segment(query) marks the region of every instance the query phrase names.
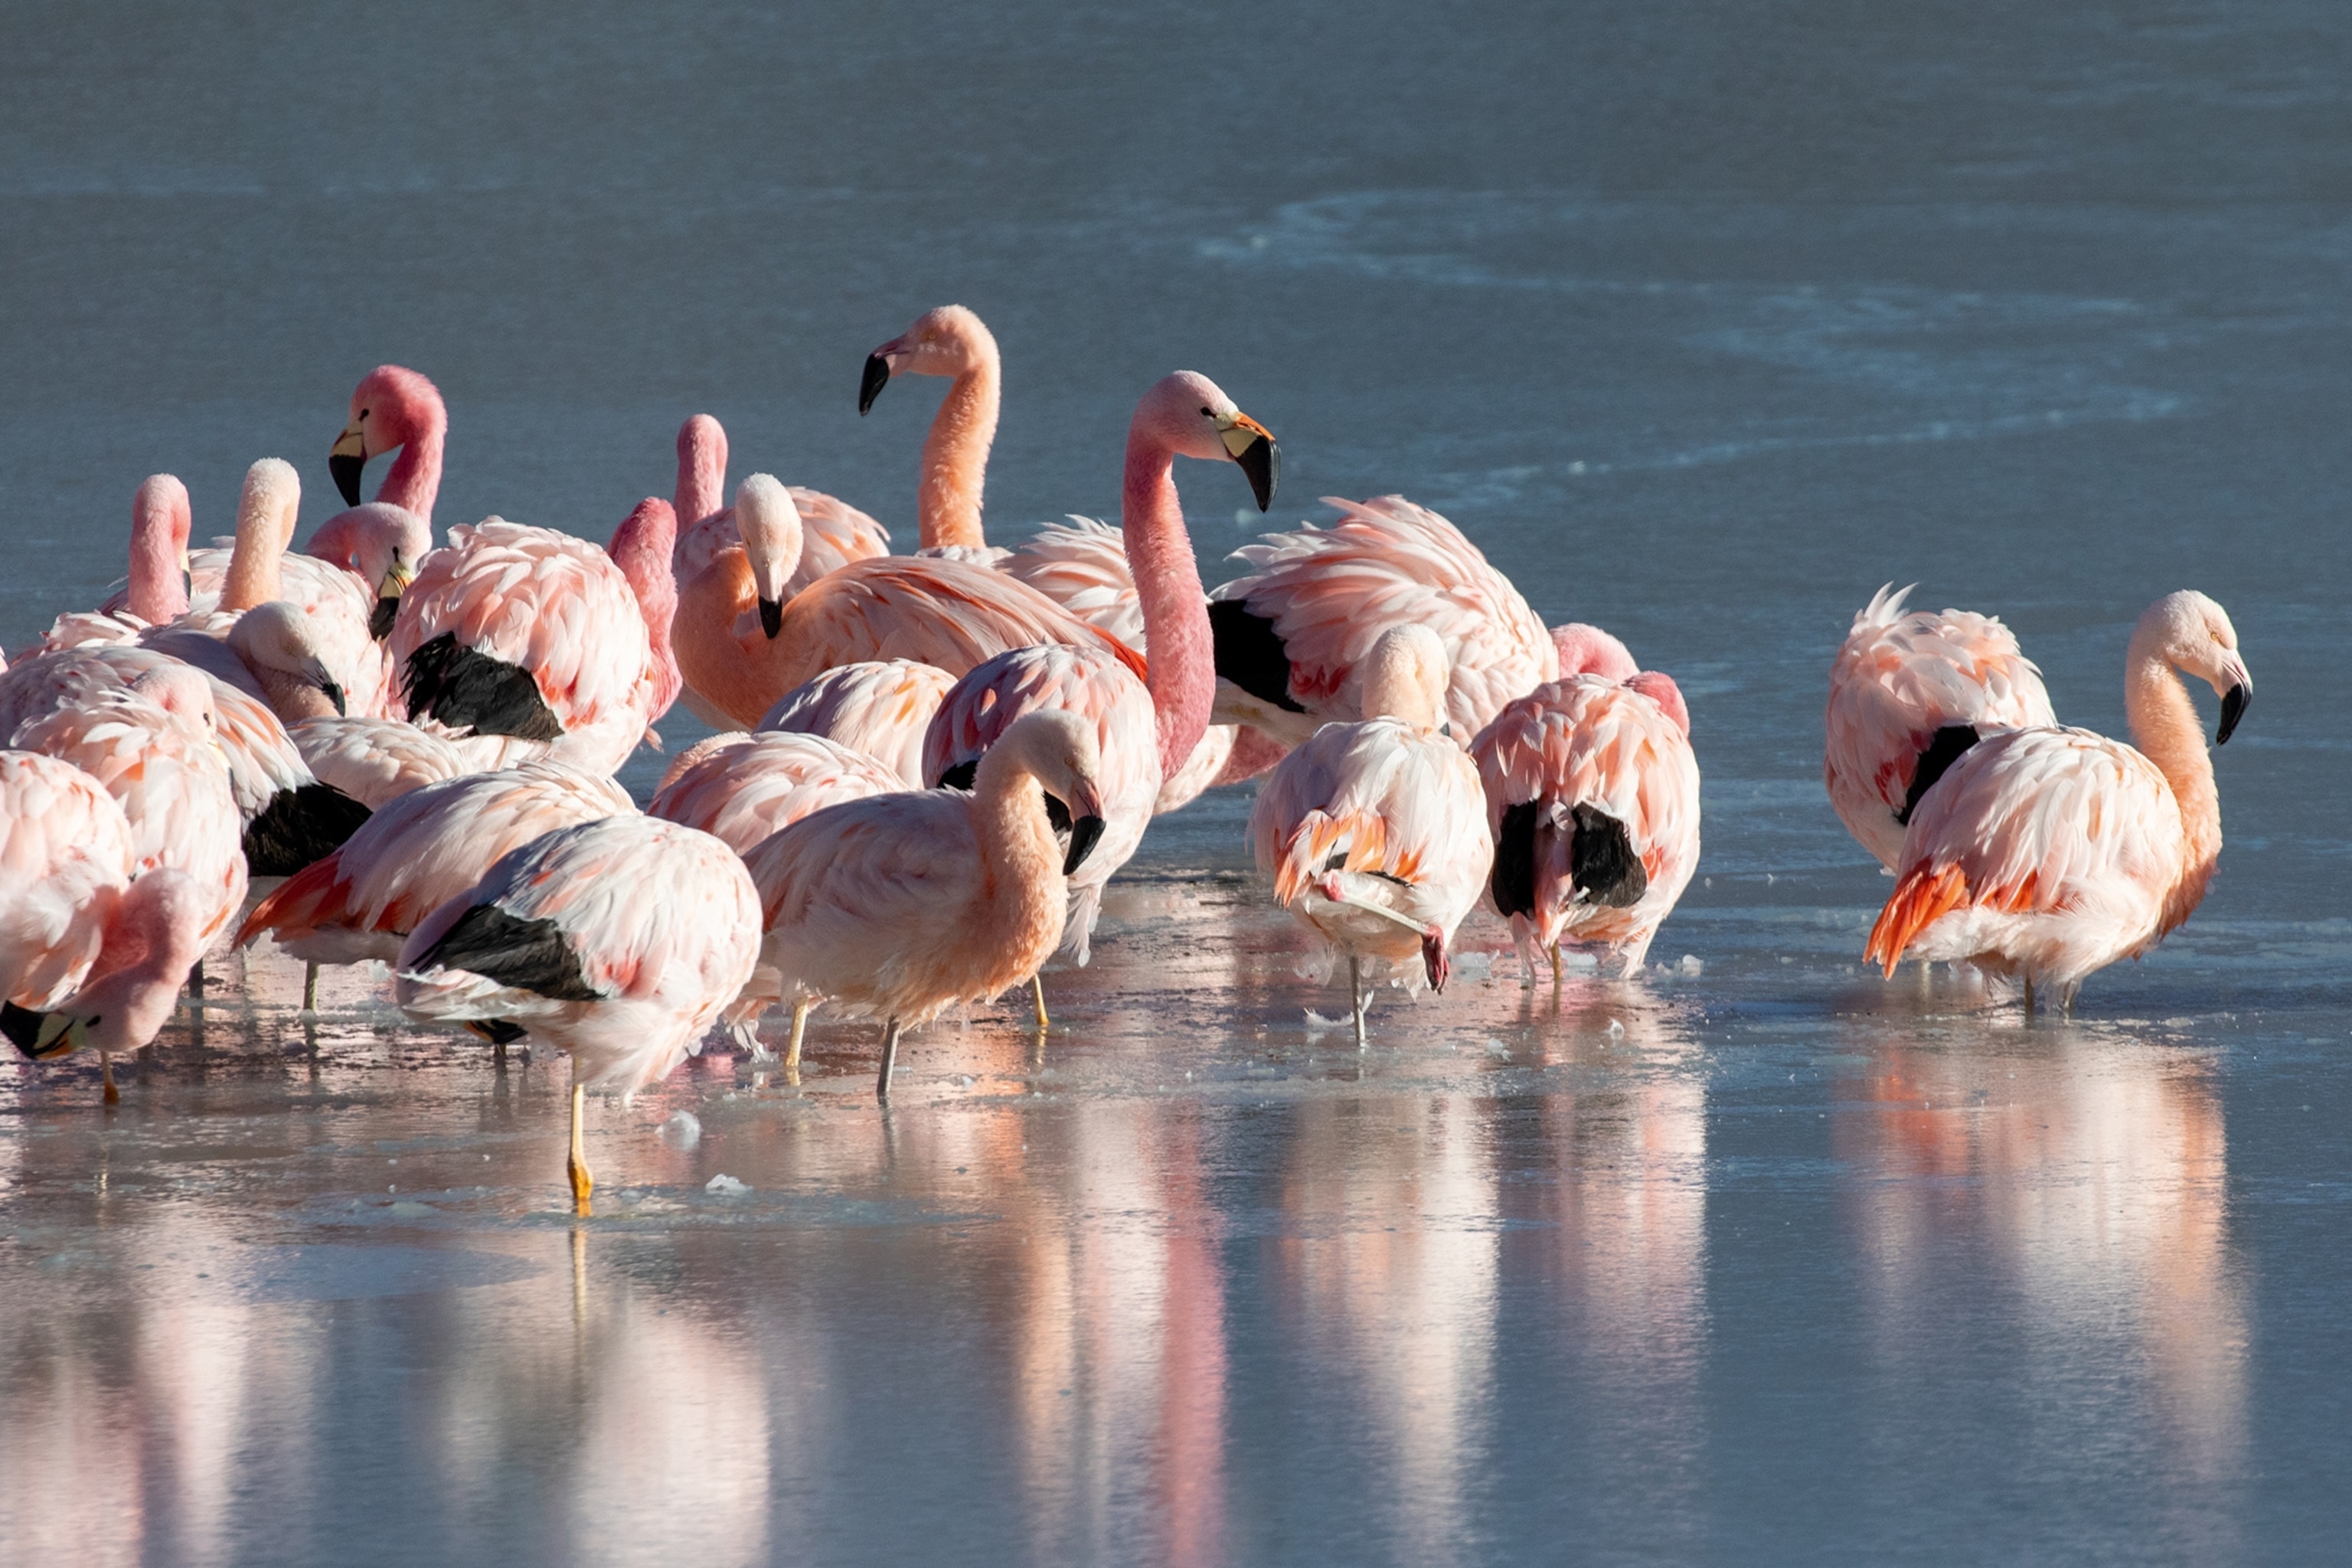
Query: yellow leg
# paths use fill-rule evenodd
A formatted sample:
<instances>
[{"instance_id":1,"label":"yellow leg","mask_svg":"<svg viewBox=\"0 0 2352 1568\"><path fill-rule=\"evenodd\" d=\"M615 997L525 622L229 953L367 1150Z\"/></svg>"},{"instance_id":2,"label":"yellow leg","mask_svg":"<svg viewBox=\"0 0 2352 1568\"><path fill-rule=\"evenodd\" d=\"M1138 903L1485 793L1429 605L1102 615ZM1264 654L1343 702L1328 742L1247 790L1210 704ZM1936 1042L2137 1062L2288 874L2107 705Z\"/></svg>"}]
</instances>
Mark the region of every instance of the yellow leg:
<instances>
[{"instance_id":1,"label":"yellow leg","mask_svg":"<svg viewBox=\"0 0 2352 1568\"><path fill-rule=\"evenodd\" d=\"M319 968L316 963L308 963L306 966L302 1008L305 1013L315 1013L317 1009L317 996Z\"/></svg>"},{"instance_id":2,"label":"yellow leg","mask_svg":"<svg viewBox=\"0 0 2352 1568\"><path fill-rule=\"evenodd\" d=\"M112 1073L110 1053L101 1049L100 1056L103 1089L102 1102L110 1106L119 1103L120 1094Z\"/></svg>"},{"instance_id":3,"label":"yellow leg","mask_svg":"<svg viewBox=\"0 0 2352 1568\"><path fill-rule=\"evenodd\" d=\"M567 1167L575 1202L575 1215L583 1217L590 1217L593 1180L584 1157L583 1120L584 1093L575 1062L571 1100L570 1151Z\"/></svg>"},{"instance_id":4,"label":"yellow leg","mask_svg":"<svg viewBox=\"0 0 2352 1568\"><path fill-rule=\"evenodd\" d=\"M1549 950L1549 959L1553 980L1556 988L1560 985L1562 977L1561 960L1559 947L1556 942Z\"/></svg>"},{"instance_id":5,"label":"yellow leg","mask_svg":"<svg viewBox=\"0 0 2352 1568\"><path fill-rule=\"evenodd\" d=\"M1042 1031L1051 1026L1043 993L1041 976L1033 976L1033 994L1034 1005L1035 1026Z\"/></svg>"},{"instance_id":6,"label":"yellow leg","mask_svg":"<svg viewBox=\"0 0 2352 1568\"><path fill-rule=\"evenodd\" d=\"M805 997L794 1002L788 1045L783 1065L787 1084L797 1086L800 1080L799 1072L805 1023L812 1003Z\"/></svg>"}]
</instances>

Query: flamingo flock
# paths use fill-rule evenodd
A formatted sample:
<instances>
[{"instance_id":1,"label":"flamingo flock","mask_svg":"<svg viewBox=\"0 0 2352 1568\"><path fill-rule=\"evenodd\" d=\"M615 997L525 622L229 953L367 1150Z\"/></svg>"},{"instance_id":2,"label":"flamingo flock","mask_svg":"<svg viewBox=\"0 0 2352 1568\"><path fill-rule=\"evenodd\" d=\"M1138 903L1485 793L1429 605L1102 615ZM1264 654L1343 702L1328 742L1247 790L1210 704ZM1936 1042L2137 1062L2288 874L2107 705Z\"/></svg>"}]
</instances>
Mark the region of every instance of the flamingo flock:
<instances>
[{"instance_id":1,"label":"flamingo flock","mask_svg":"<svg viewBox=\"0 0 2352 1568\"><path fill-rule=\"evenodd\" d=\"M1442 992L1463 923L1479 905L1508 926L1525 985L1575 946L1635 974L1699 864L1700 777L1681 690L1598 626L1545 623L1454 522L1400 496L1333 501L1337 521L1272 533L1237 552L1244 574L1212 590L1201 581L1176 483L1230 465L1264 512L1279 482L1276 438L1205 375L1177 371L1143 391L1128 432L1117 526L1075 516L1012 550L987 543L982 504L1002 402L999 345L970 310L929 310L866 359L858 414L906 374L950 380L919 454L912 555L865 510L760 471L726 494L727 434L706 414L682 424L674 497L638 501L605 542L494 516L433 534L449 414L428 377L387 364L359 382L327 466L345 505L294 552L301 485L289 463L254 462L226 547L192 552L188 491L168 474L136 487L124 590L93 609L66 611L0 675L0 1028L29 1058L96 1049L110 1103L112 1057L152 1042L216 942L269 941L316 967L381 961L410 1016L563 1050L573 1066L568 1173L577 1213L591 1212L583 1094L640 1089L724 1030L760 1056L760 1017L789 1008L791 1072L814 1006L877 1020L886 1104L903 1031L1024 985L1045 1027L1048 960L1088 961L1105 889L1161 816L1216 787L1260 778L1248 827L1256 863L1327 975L1345 959L1355 1043L1366 1045L1370 984ZM1839 818L1895 881L1865 945L1871 962L1960 962L2070 1005L2084 975L2156 943L2202 900L2221 845L2214 772L2182 673L2215 688L2226 742L2252 688L2227 613L2199 593L2169 594L2140 617L2126 662L2131 746L2057 723L2038 670L1996 618L1913 611L1885 589L1858 616L1831 669L1823 777ZM679 754L643 809L613 777L676 701L724 731ZM360 500L366 464L391 456L374 499Z\"/></svg>"}]
</instances>

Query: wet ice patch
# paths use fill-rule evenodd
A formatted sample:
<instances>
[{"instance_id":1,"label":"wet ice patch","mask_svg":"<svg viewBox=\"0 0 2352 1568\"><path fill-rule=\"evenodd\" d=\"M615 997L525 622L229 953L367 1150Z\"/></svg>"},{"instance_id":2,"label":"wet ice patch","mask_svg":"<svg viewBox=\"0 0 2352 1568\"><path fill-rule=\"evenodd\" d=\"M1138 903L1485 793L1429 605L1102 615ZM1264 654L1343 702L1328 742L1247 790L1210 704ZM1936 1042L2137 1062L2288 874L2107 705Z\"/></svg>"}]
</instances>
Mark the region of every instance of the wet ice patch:
<instances>
[{"instance_id":1,"label":"wet ice patch","mask_svg":"<svg viewBox=\"0 0 2352 1568\"><path fill-rule=\"evenodd\" d=\"M752 1190L748 1184L725 1173L719 1173L713 1176L704 1186L707 1193L724 1197L739 1197L746 1195Z\"/></svg>"},{"instance_id":2,"label":"wet ice patch","mask_svg":"<svg viewBox=\"0 0 2352 1568\"><path fill-rule=\"evenodd\" d=\"M659 1136L679 1148L690 1150L698 1143L703 1131L698 1119L689 1111L679 1109L662 1123Z\"/></svg>"}]
</instances>

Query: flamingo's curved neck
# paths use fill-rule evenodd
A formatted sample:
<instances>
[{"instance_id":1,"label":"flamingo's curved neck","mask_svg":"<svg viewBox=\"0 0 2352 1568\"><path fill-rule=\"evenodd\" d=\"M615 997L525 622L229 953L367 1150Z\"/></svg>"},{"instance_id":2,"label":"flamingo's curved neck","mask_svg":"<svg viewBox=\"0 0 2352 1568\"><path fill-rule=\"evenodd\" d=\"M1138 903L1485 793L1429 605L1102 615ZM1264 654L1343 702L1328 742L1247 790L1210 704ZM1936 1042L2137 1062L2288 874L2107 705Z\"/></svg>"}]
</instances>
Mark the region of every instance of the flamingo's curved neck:
<instances>
[{"instance_id":1,"label":"flamingo's curved neck","mask_svg":"<svg viewBox=\"0 0 2352 1568\"><path fill-rule=\"evenodd\" d=\"M675 510L678 528L682 531L722 510L729 450L725 434L715 419L696 418L679 440L677 473L675 489Z\"/></svg>"},{"instance_id":2,"label":"flamingo's curved neck","mask_svg":"<svg viewBox=\"0 0 2352 1568\"><path fill-rule=\"evenodd\" d=\"M675 522L656 516L660 504L656 501L641 508L621 525L608 552L635 595L647 631L657 679L656 706L660 710L649 715L649 721L657 721L675 699L682 682L670 636L679 596L671 564Z\"/></svg>"},{"instance_id":3,"label":"flamingo's curved neck","mask_svg":"<svg viewBox=\"0 0 2352 1568\"><path fill-rule=\"evenodd\" d=\"M984 754L974 775L974 812L992 905L991 922L994 929L1012 933L1058 922L1066 908L1066 886L1060 873L1061 853L1045 812L1042 790L1026 761L1001 746Z\"/></svg>"},{"instance_id":4,"label":"flamingo's curved neck","mask_svg":"<svg viewBox=\"0 0 2352 1568\"><path fill-rule=\"evenodd\" d=\"M441 476L446 432L446 416L436 405L416 425L400 448L373 500L404 507L430 521Z\"/></svg>"},{"instance_id":5,"label":"flamingo's curved neck","mask_svg":"<svg viewBox=\"0 0 2352 1568\"><path fill-rule=\"evenodd\" d=\"M249 506L240 513L231 555L218 607L226 611L242 611L278 598L281 589L280 559L284 545L278 521L267 506Z\"/></svg>"},{"instance_id":6,"label":"flamingo's curved neck","mask_svg":"<svg viewBox=\"0 0 2352 1568\"><path fill-rule=\"evenodd\" d=\"M2181 887L2189 909L2200 899L2221 847L2221 811L2210 754L2195 709L2179 676L2153 645L2155 639L2136 635L2127 661L2126 700L2127 719L2136 745L2164 774L2178 804L2187 843Z\"/></svg>"},{"instance_id":7,"label":"flamingo's curved neck","mask_svg":"<svg viewBox=\"0 0 2352 1568\"><path fill-rule=\"evenodd\" d=\"M150 625L163 625L187 614L189 603L179 558L187 538L187 526L181 524L174 538L174 515L169 505L142 506L134 521L130 556L126 605L130 612Z\"/></svg>"},{"instance_id":8,"label":"flamingo's curved neck","mask_svg":"<svg viewBox=\"0 0 2352 1568\"><path fill-rule=\"evenodd\" d=\"M925 549L946 547L984 548L982 515L986 464L999 421L1001 396L999 355L992 340L979 353L973 366L954 379L935 416L924 445L918 505L919 544Z\"/></svg>"},{"instance_id":9,"label":"flamingo's curved neck","mask_svg":"<svg viewBox=\"0 0 2352 1568\"><path fill-rule=\"evenodd\" d=\"M1130 429L1122 495L1124 548L1137 588L1150 653L1147 683L1154 702L1163 777L1172 777L1186 763L1208 725L1214 691L1213 649L1204 592L1171 470L1172 456L1165 444L1141 428Z\"/></svg>"}]
</instances>

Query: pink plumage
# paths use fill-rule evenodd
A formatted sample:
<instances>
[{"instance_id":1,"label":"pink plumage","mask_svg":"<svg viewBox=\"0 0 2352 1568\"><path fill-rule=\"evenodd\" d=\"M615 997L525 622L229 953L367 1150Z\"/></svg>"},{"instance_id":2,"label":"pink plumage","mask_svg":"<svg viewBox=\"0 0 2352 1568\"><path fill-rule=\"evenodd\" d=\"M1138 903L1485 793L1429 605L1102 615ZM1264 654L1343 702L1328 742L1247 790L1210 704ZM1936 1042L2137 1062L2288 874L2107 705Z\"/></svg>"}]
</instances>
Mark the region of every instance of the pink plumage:
<instances>
[{"instance_id":1,"label":"pink plumage","mask_svg":"<svg viewBox=\"0 0 2352 1568\"><path fill-rule=\"evenodd\" d=\"M1832 805L1854 838L1890 868L1901 854L1912 789L1921 762L1946 726L1978 730L2056 724L2038 668L2022 656L2013 634L1997 619L1963 610L1905 611L1909 586L1896 593L1889 584L1854 618L1850 633L1832 664L1825 722L1824 780Z\"/></svg>"},{"instance_id":2,"label":"pink plumage","mask_svg":"<svg viewBox=\"0 0 2352 1568\"><path fill-rule=\"evenodd\" d=\"M817 734L879 760L895 770L908 788L924 788L923 748L931 720L956 679L936 666L909 660L856 662L830 668L786 694L761 719L758 731Z\"/></svg>"},{"instance_id":3,"label":"pink plumage","mask_svg":"<svg viewBox=\"0 0 2352 1568\"><path fill-rule=\"evenodd\" d=\"M61 1003L79 987L100 955L106 927L138 867L131 826L121 806L95 779L66 761L20 750L0 751L0 1001L39 1014Z\"/></svg>"},{"instance_id":4,"label":"pink plumage","mask_svg":"<svg viewBox=\"0 0 2352 1568\"><path fill-rule=\"evenodd\" d=\"M682 425L677 441L678 463L674 502L679 529L672 557L675 580L683 586L709 566L720 552L741 542L733 507L723 505L729 442L719 420L706 414L697 414ZM887 554L890 535L876 520L839 499L821 491L793 485L787 491L798 512L805 541L800 561L786 581L786 596L850 561Z\"/></svg>"},{"instance_id":5,"label":"pink plumage","mask_svg":"<svg viewBox=\"0 0 2352 1568\"><path fill-rule=\"evenodd\" d=\"M1066 522L1047 522L1001 563L1000 570L1035 589L1083 620L1139 653L1149 654L1142 609L1119 530L1095 520L1072 514Z\"/></svg>"},{"instance_id":6,"label":"pink plumage","mask_svg":"<svg viewBox=\"0 0 2352 1568\"><path fill-rule=\"evenodd\" d=\"M876 759L815 734L782 732L753 735L735 731L702 742L673 765L647 808L648 814L713 834L741 854L780 829L829 805L908 787L894 770Z\"/></svg>"},{"instance_id":7,"label":"pink plumage","mask_svg":"<svg viewBox=\"0 0 2352 1568\"><path fill-rule=\"evenodd\" d=\"M413 790L473 771L452 742L398 720L331 716L302 720L288 726L289 736L316 777L373 810Z\"/></svg>"}]
</instances>

